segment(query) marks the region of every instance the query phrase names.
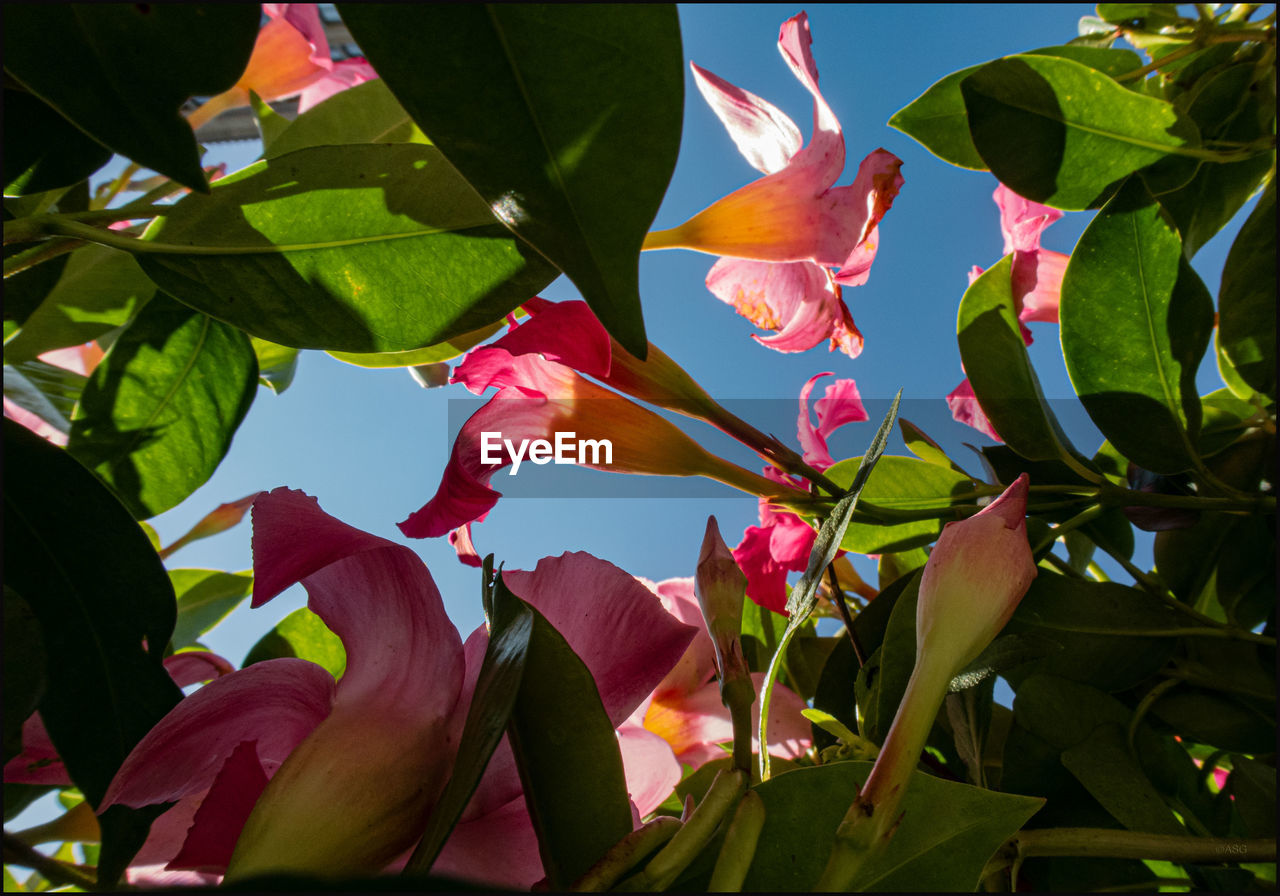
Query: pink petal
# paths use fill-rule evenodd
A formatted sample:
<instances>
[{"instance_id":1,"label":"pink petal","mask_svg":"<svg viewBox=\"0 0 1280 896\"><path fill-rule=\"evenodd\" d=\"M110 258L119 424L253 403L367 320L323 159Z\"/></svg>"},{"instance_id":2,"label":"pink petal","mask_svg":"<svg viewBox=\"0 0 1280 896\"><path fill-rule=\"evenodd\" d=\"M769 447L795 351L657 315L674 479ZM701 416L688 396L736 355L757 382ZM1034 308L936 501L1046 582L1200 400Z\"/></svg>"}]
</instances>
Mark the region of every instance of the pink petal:
<instances>
[{"instance_id":1,"label":"pink petal","mask_svg":"<svg viewBox=\"0 0 1280 896\"><path fill-rule=\"evenodd\" d=\"M471 526L470 522L449 533L448 540L454 548L460 562L467 566L478 568L482 566L482 559L475 549L472 539Z\"/></svg>"},{"instance_id":2,"label":"pink petal","mask_svg":"<svg viewBox=\"0 0 1280 896\"><path fill-rule=\"evenodd\" d=\"M208 792L200 791L184 797L153 821L146 840L133 860L135 866L154 866L161 868L181 852L196 814ZM233 834L239 831L238 826Z\"/></svg>"},{"instance_id":3,"label":"pink petal","mask_svg":"<svg viewBox=\"0 0 1280 896\"><path fill-rule=\"evenodd\" d=\"M210 682L178 703L134 748L112 781L99 809L118 803L136 807L176 801L187 795L208 791L227 758L243 741L256 741L258 754L268 777L331 710L334 691L334 680L324 669L305 660L286 658L258 663Z\"/></svg>"},{"instance_id":4,"label":"pink petal","mask_svg":"<svg viewBox=\"0 0 1280 896\"><path fill-rule=\"evenodd\" d=\"M667 579L656 585L645 580L639 580L656 594L667 612L683 623L696 629L697 633L680 659L655 688L656 693L671 691L679 693L691 693L715 675L715 658L714 647L703 622L701 611L694 592L693 577Z\"/></svg>"},{"instance_id":5,"label":"pink petal","mask_svg":"<svg viewBox=\"0 0 1280 896\"><path fill-rule=\"evenodd\" d=\"M126 869L124 879L126 883L141 890L156 889L171 889L189 887L214 887L222 881L221 875L190 871L167 871L159 864L135 864Z\"/></svg>"},{"instance_id":6,"label":"pink petal","mask_svg":"<svg viewBox=\"0 0 1280 896\"><path fill-rule=\"evenodd\" d=\"M778 44L780 52L793 73L814 98L814 125L813 136L809 145L794 155L789 168L798 175L803 171L803 181L812 183L821 190L833 184L844 168L845 146L839 122L819 90L817 69L811 50L812 41L807 14L802 12L784 22L780 29Z\"/></svg>"},{"instance_id":7,"label":"pink petal","mask_svg":"<svg viewBox=\"0 0 1280 896\"><path fill-rule=\"evenodd\" d=\"M542 613L591 671L606 711L616 728L628 716L677 663L698 630L682 623L664 609L660 600L636 578L608 562L582 551L540 560L533 572L510 570L503 572L504 582L515 593Z\"/></svg>"},{"instance_id":8,"label":"pink petal","mask_svg":"<svg viewBox=\"0 0 1280 896\"><path fill-rule=\"evenodd\" d=\"M1003 184L999 184L992 195L1000 211L1001 229L1004 240L1004 254L1016 251L1032 251L1040 247L1040 238L1045 228L1062 217L1063 212L1024 198Z\"/></svg>"},{"instance_id":9,"label":"pink petal","mask_svg":"<svg viewBox=\"0 0 1280 896\"><path fill-rule=\"evenodd\" d=\"M232 665L222 657L207 651L186 651L164 658L163 665L177 685L182 688L223 676L234 671Z\"/></svg>"},{"instance_id":10,"label":"pink petal","mask_svg":"<svg viewBox=\"0 0 1280 896\"><path fill-rule=\"evenodd\" d=\"M1069 259L1068 255L1043 249L1028 252L1018 251L1014 253L1011 276L1015 306L1020 307L1019 320L1023 322L1037 321L1057 324L1059 320L1058 313L1062 280Z\"/></svg>"},{"instance_id":11,"label":"pink petal","mask_svg":"<svg viewBox=\"0 0 1280 896\"><path fill-rule=\"evenodd\" d=\"M38 712L35 712L25 721L22 728L22 752L4 765L3 779L5 783L18 783L36 785L71 786L72 782L66 769L51 740Z\"/></svg>"},{"instance_id":12,"label":"pink petal","mask_svg":"<svg viewBox=\"0 0 1280 896\"><path fill-rule=\"evenodd\" d=\"M5 396L3 400L3 415L39 436L56 445L65 446L68 442L69 438L68 434L61 431L37 415L25 409Z\"/></svg>"},{"instance_id":13,"label":"pink petal","mask_svg":"<svg viewBox=\"0 0 1280 896\"><path fill-rule=\"evenodd\" d=\"M431 874L480 883L497 889L528 890L545 876L534 830L523 797L519 796L492 812L456 826L433 866Z\"/></svg>"},{"instance_id":14,"label":"pink petal","mask_svg":"<svg viewBox=\"0 0 1280 896\"><path fill-rule=\"evenodd\" d=\"M330 49L317 5L313 3L263 3L263 11L273 20L282 19L294 28L311 46L310 61L319 68L327 68L333 65Z\"/></svg>"},{"instance_id":15,"label":"pink petal","mask_svg":"<svg viewBox=\"0 0 1280 896\"><path fill-rule=\"evenodd\" d=\"M979 403L967 378L948 395L946 401L954 419L972 427L999 442L1003 441L993 427Z\"/></svg>"},{"instance_id":16,"label":"pink petal","mask_svg":"<svg viewBox=\"0 0 1280 896\"><path fill-rule=\"evenodd\" d=\"M816 427L812 424L807 405L807 401L816 381L822 377L832 375L828 372L818 374L809 379L802 388L800 395L800 412L797 425L798 439L804 451L803 459L819 470L824 470L835 464L827 447L827 438L837 429L847 423L864 421L869 419L853 379L840 379L827 386L824 396L815 403L818 420Z\"/></svg>"},{"instance_id":17,"label":"pink petal","mask_svg":"<svg viewBox=\"0 0 1280 896\"><path fill-rule=\"evenodd\" d=\"M268 781L268 777L258 758L254 743L247 740L236 746L216 776L208 794L196 812L182 848L166 867L172 870L182 869L218 873L225 871L240 833L247 819Z\"/></svg>"},{"instance_id":18,"label":"pink petal","mask_svg":"<svg viewBox=\"0 0 1280 896\"><path fill-rule=\"evenodd\" d=\"M778 613L785 613L786 595L785 586L788 569L775 559L770 548L771 528L752 526L746 529L741 543L733 550L734 559L747 577L747 595L754 603Z\"/></svg>"},{"instance_id":19,"label":"pink petal","mask_svg":"<svg viewBox=\"0 0 1280 896\"><path fill-rule=\"evenodd\" d=\"M881 148L873 151L862 160L853 183L847 187L837 187L829 191L840 204L849 229L856 234L850 251L842 261L839 276L847 274L850 279L866 281L866 273L875 254L875 245L866 246L867 241L873 238L873 232L891 207L904 182L901 172L902 160Z\"/></svg>"},{"instance_id":20,"label":"pink petal","mask_svg":"<svg viewBox=\"0 0 1280 896\"><path fill-rule=\"evenodd\" d=\"M880 240L878 225L872 227L863 241L859 243L834 276L834 280L838 285L852 287L864 285L869 279L869 271L874 261Z\"/></svg>"},{"instance_id":21,"label":"pink petal","mask_svg":"<svg viewBox=\"0 0 1280 896\"><path fill-rule=\"evenodd\" d=\"M339 636L347 652L347 666L335 697L335 705L366 706L372 702L423 725L448 717L453 710L463 674L462 643L428 571L413 550L349 526L325 513L314 498L296 490L280 488L258 498L253 507L254 607L259 606L295 582L302 582L309 595L308 606Z\"/></svg>"},{"instance_id":22,"label":"pink petal","mask_svg":"<svg viewBox=\"0 0 1280 896\"><path fill-rule=\"evenodd\" d=\"M86 376L90 375L104 356L104 351L94 340L85 344L47 351L39 355L39 359L49 364Z\"/></svg>"},{"instance_id":23,"label":"pink petal","mask_svg":"<svg viewBox=\"0 0 1280 896\"><path fill-rule=\"evenodd\" d=\"M645 727L665 739L671 746L680 762L697 767L707 762L727 755L724 745L732 745L732 724L728 709L721 703L718 684L712 682L692 695L667 701L654 700L645 719ZM801 698L785 686L775 685L770 707L769 732L769 753L789 759L803 755L810 745L810 725L801 714L806 705ZM753 731L758 731L759 711L759 692L765 673L752 673L752 679L757 691L757 699L753 706ZM753 736L753 748L759 750L759 742Z\"/></svg>"},{"instance_id":24,"label":"pink petal","mask_svg":"<svg viewBox=\"0 0 1280 896\"><path fill-rule=\"evenodd\" d=\"M799 130L791 119L770 103L751 93L735 86L691 62L691 67L696 84L712 110L725 126L738 149L752 166L763 173L768 174L781 170L802 147L802 138Z\"/></svg>"},{"instance_id":25,"label":"pink petal","mask_svg":"<svg viewBox=\"0 0 1280 896\"><path fill-rule=\"evenodd\" d=\"M634 723L624 723L617 732L630 798L641 818L651 813L669 797L681 779L681 766L669 744L659 736Z\"/></svg>"},{"instance_id":26,"label":"pink petal","mask_svg":"<svg viewBox=\"0 0 1280 896\"><path fill-rule=\"evenodd\" d=\"M302 89L299 95L299 114L304 113L329 98L352 87L380 77L365 59L348 59L332 64L332 68L318 76Z\"/></svg>"}]
</instances>

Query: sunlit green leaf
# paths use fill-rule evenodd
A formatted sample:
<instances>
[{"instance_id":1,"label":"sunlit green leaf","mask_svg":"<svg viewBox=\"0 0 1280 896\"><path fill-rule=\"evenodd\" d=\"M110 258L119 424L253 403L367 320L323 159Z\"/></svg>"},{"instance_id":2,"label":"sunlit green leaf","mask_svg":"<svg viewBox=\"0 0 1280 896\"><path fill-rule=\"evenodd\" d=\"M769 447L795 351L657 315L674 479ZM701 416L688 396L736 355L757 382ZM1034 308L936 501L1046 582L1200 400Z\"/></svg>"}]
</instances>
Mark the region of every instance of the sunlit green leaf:
<instances>
[{"instance_id":1,"label":"sunlit green leaf","mask_svg":"<svg viewBox=\"0 0 1280 896\"><path fill-rule=\"evenodd\" d=\"M168 575L173 584L178 603L178 613L172 641L175 651L194 645L202 635L217 625L250 594L253 578L250 572L234 573L208 569L184 569L169 570Z\"/></svg>"},{"instance_id":2,"label":"sunlit green leaf","mask_svg":"<svg viewBox=\"0 0 1280 896\"><path fill-rule=\"evenodd\" d=\"M249 650L242 665L246 667L258 662L285 657L295 657L307 660L323 667L336 678L341 677L346 667L346 653L342 642L312 610L303 607L289 614Z\"/></svg>"},{"instance_id":3,"label":"sunlit green leaf","mask_svg":"<svg viewBox=\"0 0 1280 896\"><path fill-rule=\"evenodd\" d=\"M966 475L912 457L884 456L861 494L864 511L871 513L877 508L899 511L923 510L950 504L954 497L971 494L976 486ZM860 553L876 553L905 550L932 542L940 532L944 522L953 517L943 517L891 523L883 525L856 521L849 524L841 548ZM851 481L859 465L858 457L838 462L825 475L842 488Z\"/></svg>"},{"instance_id":4,"label":"sunlit green leaf","mask_svg":"<svg viewBox=\"0 0 1280 896\"><path fill-rule=\"evenodd\" d=\"M315 146L372 143L430 143L388 88L386 82L379 78L340 92L299 116L283 130L264 141L265 158L274 158L296 150Z\"/></svg>"}]
</instances>

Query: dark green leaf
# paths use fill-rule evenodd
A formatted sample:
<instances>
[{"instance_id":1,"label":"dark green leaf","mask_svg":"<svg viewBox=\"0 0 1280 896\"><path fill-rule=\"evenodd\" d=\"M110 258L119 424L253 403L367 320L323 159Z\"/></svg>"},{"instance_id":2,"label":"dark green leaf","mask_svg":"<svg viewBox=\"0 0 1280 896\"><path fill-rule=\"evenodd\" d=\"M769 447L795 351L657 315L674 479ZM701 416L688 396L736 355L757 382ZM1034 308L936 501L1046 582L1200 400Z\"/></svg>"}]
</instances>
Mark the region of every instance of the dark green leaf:
<instances>
[{"instance_id":1,"label":"dark green leaf","mask_svg":"<svg viewBox=\"0 0 1280 896\"><path fill-rule=\"evenodd\" d=\"M976 890L985 863L1006 839L1016 833L1039 808L1043 800L998 793L915 773L902 803L903 821L883 852L869 861L856 880L857 889L868 891L962 892ZM872 767L868 762L842 762L783 773L756 788L765 805L765 825L743 890L750 891L806 892L813 889L826 863L835 831Z\"/></svg>"},{"instance_id":2,"label":"dark green leaf","mask_svg":"<svg viewBox=\"0 0 1280 896\"><path fill-rule=\"evenodd\" d=\"M3 163L3 180L6 196L27 195L68 186L86 178L105 164L111 157L112 151L86 135L38 98L25 91L5 88L3 92L4 109L11 126L5 128Z\"/></svg>"},{"instance_id":3,"label":"dark green leaf","mask_svg":"<svg viewBox=\"0 0 1280 896\"><path fill-rule=\"evenodd\" d=\"M25 322L21 331L4 346L7 363L36 358L39 354L54 349L84 344L126 323L136 315L155 293L155 285L145 276L132 256L115 249L90 245L71 253L61 276Z\"/></svg>"},{"instance_id":4,"label":"dark green leaf","mask_svg":"<svg viewBox=\"0 0 1280 896\"><path fill-rule=\"evenodd\" d=\"M567 274L604 325L627 350L643 359L647 350L638 289L638 253L666 190L678 153L683 110L684 69L677 16L673 5L427 5L339 4L342 15L357 42L413 119L519 236Z\"/></svg>"},{"instance_id":5,"label":"dark green leaf","mask_svg":"<svg viewBox=\"0 0 1280 896\"><path fill-rule=\"evenodd\" d=\"M6 342L13 337L15 327L23 324L37 308L57 282L68 262L68 255L59 255L50 260L26 269L4 279L4 298L3 307L4 333ZM17 253L34 247L30 244L13 244L4 247L5 260ZM10 202L5 198L4 221L12 220L8 207ZM5 351L7 360L8 348L6 343Z\"/></svg>"},{"instance_id":6,"label":"dark green leaf","mask_svg":"<svg viewBox=\"0 0 1280 896\"><path fill-rule=\"evenodd\" d=\"M115 772L136 743L179 701L181 694L164 669L160 658L173 630L175 614L174 592L156 553L132 518L103 485L66 453L8 420L4 421L5 582L25 597L39 621L47 655L47 688L40 705L41 717L71 776L91 804L98 804ZM109 888L146 837L150 821L158 812L114 807L100 817L104 845L99 880Z\"/></svg>"},{"instance_id":7,"label":"dark green leaf","mask_svg":"<svg viewBox=\"0 0 1280 896\"><path fill-rule=\"evenodd\" d=\"M971 66L944 77L913 102L896 113L888 123L919 142L940 158L961 167L977 170L987 170L987 165L974 147L969 131L968 120L960 85L965 78L979 70L982 66ZM1058 46L1029 51L1028 55L1051 56L1072 59L1113 77L1138 68L1143 64L1133 51L1085 46Z\"/></svg>"},{"instance_id":8,"label":"dark green leaf","mask_svg":"<svg viewBox=\"0 0 1280 896\"><path fill-rule=\"evenodd\" d=\"M1111 185L1135 171L1181 150L1200 145L1195 125L1168 103L1129 91L1104 74L1072 60L1031 55L1002 59L985 65L961 83L973 144L994 175L1020 195L1061 209L1086 209L1104 197Z\"/></svg>"},{"instance_id":9,"label":"dark green leaf","mask_svg":"<svg viewBox=\"0 0 1280 896\"><path fill-rule=\"evenodd\" d=\"M856 681L859 665L851 640L846 636L839 639L828 656L815 689L813 700L814 708L828 713L853 732L858 733L855 690L852 684ZM813 723L812 727L814 744L819 753L825 748L836 743L836 737L818 725Z\"/></svg>"},{"instance_id":10,"label":"dark green leaf","mask_svg":"<svg viewBox=\"0 0 1280 896\"><path fill-rule=\"evenodd\" d=\"M547 285L558 273L496 219L487 205L434 147L418 144L318 146L260 162L214 183L211 196L187 196L147 231L147 238L170 245L193 246L192 253L147 253L138 259L149 276L181 301L266 340L289 346L357 352L401 351L434 344L490 324Z\"/></svg>"},{"instance_id":11,"label":"dark green leaf","mask_svg":"<svg viewBox=\"0 0 1280 896\"><path fill-rule=\"evenodd\" d=\"M68 451L103 479L139 519L149 517L174 507L206 481L220 463L255 394L258 368L248 338L241 332L162 296L153 299L112 347L90 379L73 420Z\"/></svg>"},{"instance_id":12,"label":"dark green leaf","mask_svg":"<svg viewBox=\"0 0 1280 896\"><path fill-rule=\"evenodd\" d=\"M271 159L299 149L317 146L371 143L430 143L389 90L385 81L379 78L340 92L299 116L280 133L271 139L264 139L264 157Z\"/></svg>"},{"instance_id":13,"label":"dark green leaf","mask_svg":"<svg viewBox=\"0 0 1280 896\"><path fill-rule=\"evenodd\" d=\"M6 584L4 588L4 668L3 759L5 763L23 751L22 728L25 721L37 708L46 687L45 667L47 662L39 622L31 608L18 592Z\"/></svg>"},{"instance_id":14,"label":"dark green leaf","mask_svg":"<svg viewBox=\"0 0 1280 896\"><path fill-rule=\"evenodd\" d=\"M876 474L871 477L862 493L862 500L866 505L893 510L921 510L940 507L952 502L956 496L969 495L974 489L974 483L967 476L912 457L887 456L881 459ZM939 519L923 519L884 525L871 523L855 522L850 524L841 547L846 550L862 553L880 553L884 551L901 551L931 543L941 531L943 523L950 517ZM843 486L851 480L859 462L857 457L839 462L827 471L827 475L835 484Z\"/></svg>"},{"instance_id":15,"label":"dark green leaf","mask_svg":"<svg viewBox=\"0 0 1280 896\"><path fill-rule=\"evenodd\" d=\"M1257 391L1274 398L1276 393L1276 187L1272 182L1245 223L1232 246L1223 271L1219 300L1219 345L1227 360L1246 383Z\"/></svg>"},{"instance_id":16,"label":"dark green leaf","mask_svg":"<svg viewBox=\"0 0 1280 896\"><path fill-rule=\"evenodd\" d=\"M1178 25L1181 19L1174 4L1142 3L1098 3L1097 14L1103 20L1109 23L1139 30L1158 31L1165 27Z\"/></svg>"},{"instance_id":17,"label":"dark green leaf","mask_svg":"<svg viewBox=\"0 0 1280 896\"><path fill-rule=\"evenodd\" d=\"M1069 443L1044 396L1021 335L1011 285L1012 255L1007 255L977 278L965 292L960 305L957 324L958 340L963 365L983 411L1006 444L1020 455L1032 460L1058 459L1071 450Z\"/></svg>"},{"instance_id":18,"label":"dark green leaf","mask_svg":"<svg viewBox=\"0 0 1280 896\"><path fill-rule=\"evenodd\" d=\"M1126 739L1125 728L1115 722L1098 726L1086 739L1062 752L1062 763L1107 810L1129 830L1160 834L1187 834L1186 830L1175 818L1130 751Z\"/></svg>"},{"instance_id":19,"label":"dark green leaf","mask_svg":"<svg viewBox=\"0 0 1280 896\"><path fill-rule=\"evenodd\" d=\"M1276 837L1276 769L1255 759L1236 754L1231 756L1233 768L1227 787L1239 812L1249 837Z\"/></svg>"},{"instance_id":20,"label":"dark green leaf","mask_svg":"<svg viewBox=\"0 0 1280 896\"><path fill-rule=\"evenodd\" d=\"M174 569L168 573L178 599L178 614L172 641L174 651L194 645L202 635L218 624L251 593L253 578L250 572L232 573L207 569Z\"/></svg>"},{"instance_id":21,"label":"dark green leaf","mask_svg":"<svg viewBox=\"0 0 1280 896\"><path fill-rule=\"evenodd\" d=\"M207 189L194 134L178 110L190 95L212 96L232 87L246 66L258 31L260 11L256 5L114 4L17 4L5 11L4 70L94 139L112 149L193 189Z\"/></svg>"},{"instance_id":22,"label":"dark green leaf","mask_svg":"<svg viewBox=\"0 0 1280 896\"><path fill-rule=\"evenodd\" d=\"M1143 468L1159 473L1177 473L1196 464L1193 440L1200 424L1200 405L1194 379L1213 325L1212 299L1182 254L1179 236L1140 182L1132 182L1107 204L1082 235L1063 278L1060 309L1061 336L1066 365L1075 390L1097 427L1124 455Z\"/></svg>"},{"instance_id":23,"label":"dark green leaf","mask_svg":"<svg viewBox=\"0 0 1280 896\"><path fill-rule=\"evenodd\" d=\"M862 728L859 733L877 743L883 742L904 695L916 660L916 613L921 575L914 575L894 603L874 664L870 659L864 671L860 670L858 680L865 690L865 698L860 694L858 700L862 718Z\"/></svg>"},{"instance_id":24,"label":"dark green leaf","mask_svg":"<svg viewBox=\"0 0 1280 896\"><path fill-rule=\"evenodd\" d=\"M632 830L629 801L618 742L590 673L565 640L540 613L509 591L499 577L493 596L495 622L501 629L515 624L517 615L528 612L533 618L523 676L507 728L550 888L563 890L596 862L613 844Z\"/></svg>"},{"instance_id":25,"label":"dark green leaf","mask_svg":"<svg viewBox=\"0 0 1280 896\"><path fill-rule=\"evenodd\" d=\"M284 657L295 657L307 660L323 667L337 679L341 677L346 668L346 651L341 641L312 610L303 607L289 614L251 648L242 665L247 666L266 660Z\"/></svg>"},{"instance_id":26,"label":"dark green leaf","mask_svg":"<svg viewBox=\"0 0 1280 896\"><path fill-rule=\"evenodd\" d=\"M406 867L408 871L428 871L466 806L506 729L519 694L534 628L534 612L517 600L508 600L502 616L495 618L464 725L453 770L445 789L434 808L425 833Z\"/></svg>"},{"instance_id":27,"label":"dark green leaf","mask_svg":"<svg viewBox=\"0 0 1280 896\"><path fill-rule=\"evenodd\" d=\"M1106 691L1119 691L1138 683L1157 671L1168 659L1177 645L1174 638L1143 634L1185 628L1184 619L1178 613L1141 590L1114 583L1100 583L1053 574L1041 568L1010 620L1005 631L1042 638L1063 648L1008 674L1015 684L1029 674L1049 674L1087 683Z\"/></svg>"},{"instance_id":28,"label":"dark green leaf","mask_svg":"<svg viewBox=\"0 0 1280 896\"><path fill-rule=\"evenodd\" d=\"M1267 701L1197 688L1172 690L1153 705L1151 713L1187 739L1224 749L1253 754L1274 752L1276 728L1274 699Z\"/></svg>"}]
</instances>

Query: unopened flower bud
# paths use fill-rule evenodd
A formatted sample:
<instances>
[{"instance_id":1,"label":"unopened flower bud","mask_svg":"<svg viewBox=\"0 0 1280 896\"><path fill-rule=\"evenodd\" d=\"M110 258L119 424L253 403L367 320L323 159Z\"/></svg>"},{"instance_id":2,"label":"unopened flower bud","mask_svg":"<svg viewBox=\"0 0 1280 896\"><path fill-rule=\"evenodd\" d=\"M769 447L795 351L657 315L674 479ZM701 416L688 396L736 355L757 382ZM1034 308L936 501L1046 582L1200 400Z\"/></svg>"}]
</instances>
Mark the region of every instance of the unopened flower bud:
<instances>
[{"instance_id":1,"label":"unopened flower bud","mask_svg":"<svg viewBox=\"0 0 1280 896\"><path fill-rule=\"evenodd\" d=\"M695 575L695 591L707 630L714 645L722 692L727 698L726 689L734 682L745 681L750 689L749 671L743 655L740 638L744 597L747 580L721 536L715 517L710 516ZM754 689L747 705L754 699Z\"/></svg>"}]
</instances>

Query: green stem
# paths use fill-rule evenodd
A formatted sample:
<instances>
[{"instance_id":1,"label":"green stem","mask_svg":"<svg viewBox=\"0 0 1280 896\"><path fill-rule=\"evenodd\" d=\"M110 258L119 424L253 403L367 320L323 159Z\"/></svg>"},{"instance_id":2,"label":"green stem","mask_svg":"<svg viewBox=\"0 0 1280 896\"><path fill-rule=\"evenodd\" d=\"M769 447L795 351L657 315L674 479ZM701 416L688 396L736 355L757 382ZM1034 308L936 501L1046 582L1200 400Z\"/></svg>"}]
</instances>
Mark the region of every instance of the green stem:
<instances>
[{"instance_id":1,"label":"green stem","mask_svg":"<svg viewBox=\"0 0 1280 896\"><path fill-rule=\"evenodd\" d=\"M131 178L142 168L135 162L129 164L120 175L110 184L106 195L100 198L95 198L94 202L99 209L105 209L128 184Z\"/></svg>"},{"instance_id":2,"label":"green stem","mask_svg":"<svg viewBox=\"0 0 1280 896\"><path fill-rule=\"evenodd\" d=\"M1181 683L1178 679L1174 678L1159 682L1145 695L1136 708L1127 728L1127 741L1130 753L1137 759L1137 752L1135 746L1135 740L1138 727L1142 719L1156 702L1169 690Z\"/></svg>"},{"instance_id":3,"label":"green stem","mask_svg":"<svg viewBox=\"0 0 1280 896\"><path fill-rule=\"evenodd\" d=\"M1109 509L1105 505L1097 504L1084 510L1075 516L1052 528L1039 543L1032 548L1033 555L1038 553L1068 532L1072 531L1092 521Z\"/></svg>"},{"instance_id":4,"label":"green stem","mask_svg":"<svg viewBox=\"0 0 1280 896\"><path fill-rule=\"evenodd\" d=\"M1200 837L1144 833L1111 829L1077 828L1046 828L1019 832L1011 841L1020 857L1089 857L1171 861L1180 863L1271 862L1276 861L1276 842L1275 838L1255 839Z\"/></svg>"},{"instance_id":5,"label":"green stem","mask_svg":"<svg viewBox=\"0 0 1280 896\"><path fill-rule=\"evenodd\" d=\"M83 240L67 238L49 240L13 255L4 260L4 278L8 278L37 265L73 251L84 244Z\"/></svg>"},{"instance_id":6,"label":"green stem","mask_svg":"<svg viewBox=\"0 0 1280 896\"><path fill-rule=\"evenodd\" d=\"M743 796L727 830L707 888L707 892L740 892L753 860L765 819L765 811L763 802L756 791L748 790Z\"/></svg>"},{"instance_id":7,"label":"green stem","mask_svg":"<svg viewBox=\"0 0 1280 896\"><path fill-rule=\"evenodd\" d=\"M1088 578L1074 568L1065 560L1055 554L1049 553L1043 559L1064 575L1068 577L1083 580Z\"/></svg>"},{"instance_id":8,"label":"green stem","mask_svg":"<svg viewBox=\"0 0 1280 896\"><path fill-rule=\"evenodd\" d=\"M570 888L576 892L602 892L609 889L640 860L672 839L682 826L678 820L669 816L659 816L622 838Z\"/></svg>"},{"instance_id":9,"label":"green stem","mask_svg":"<svg viewBox=\"0 0 1280 896\"><path fill-rule=\"evenodd\" d=\"M99 891L98 882L83 869L47 856L5 831L3 835L3 854L5 864L13 864L33 869L55 885L69 885L89 891ZM118 883L114 889L131 890L135 888Z\"/></svg>"},{"instance_id":10,"label":"green stem","mask_svg":"<svg viewBox=\"0 0 1280 896\"><path fill-rule=\"evenodd\" d=\"M1090 561L1087 568L1089 572L1096 581L1103 582L1111 582L1110 578L1096 561Z\"/></svg>"},{"instance_id":11,"label":"green stem","mask_svg":"<svg viewBox=\"0 0 1280 896\"><path fill-rule=\"evenodd\" d=\"M1216 627L1156 628L1148 629L1113 629L1060 625L1054 626L1060 630L1104 636L1135 637L1201 637L1231 640L1239 640L1269 646L1276 646L1276 639L1218 623Z\"/></svg>"}]
</instances>

